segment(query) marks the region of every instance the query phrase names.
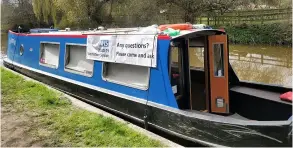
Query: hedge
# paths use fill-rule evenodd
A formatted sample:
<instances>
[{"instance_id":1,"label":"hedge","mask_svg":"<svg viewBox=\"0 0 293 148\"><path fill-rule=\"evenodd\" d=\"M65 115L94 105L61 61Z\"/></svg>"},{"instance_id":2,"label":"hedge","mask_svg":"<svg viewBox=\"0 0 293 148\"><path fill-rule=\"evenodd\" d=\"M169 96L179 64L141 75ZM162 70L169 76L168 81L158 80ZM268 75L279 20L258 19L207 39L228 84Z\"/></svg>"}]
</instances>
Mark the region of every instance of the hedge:
<instances>
[{"instance_id":1,"label":"hedge","mask_svg":"<svg viewBox=\"0 0 293 148\"><path fill-rule=\"evenodd\" d=\"M284 23L283 24L279 23L275 23L271 24L250 24L232 25L226 26L224 27L229 36L229 40L231 43L240 44L259 44L280 45L292 45L292 24Z\"/></svg>"}]
</instances>

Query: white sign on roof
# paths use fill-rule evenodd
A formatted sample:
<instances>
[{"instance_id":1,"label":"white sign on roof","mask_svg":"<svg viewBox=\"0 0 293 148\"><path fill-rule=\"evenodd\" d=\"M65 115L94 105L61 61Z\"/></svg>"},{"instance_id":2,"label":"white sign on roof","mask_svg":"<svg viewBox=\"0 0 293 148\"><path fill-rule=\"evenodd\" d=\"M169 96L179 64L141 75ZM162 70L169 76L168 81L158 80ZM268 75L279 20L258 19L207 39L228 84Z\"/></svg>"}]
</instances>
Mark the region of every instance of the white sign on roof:
<instances>
[{"instance_id":1,"label":"white sign on roof","mask_svg":"<svg viewBox=\"0 0 293 148\"><path fill-rule=\"evenodd\" d=\"M88 35L87 40L87 59L89 59L107 62L120 63L136 65L150 67L157 67L157 35L110 35L102 36L92 35Z\"/></svg>"}]
</instances>

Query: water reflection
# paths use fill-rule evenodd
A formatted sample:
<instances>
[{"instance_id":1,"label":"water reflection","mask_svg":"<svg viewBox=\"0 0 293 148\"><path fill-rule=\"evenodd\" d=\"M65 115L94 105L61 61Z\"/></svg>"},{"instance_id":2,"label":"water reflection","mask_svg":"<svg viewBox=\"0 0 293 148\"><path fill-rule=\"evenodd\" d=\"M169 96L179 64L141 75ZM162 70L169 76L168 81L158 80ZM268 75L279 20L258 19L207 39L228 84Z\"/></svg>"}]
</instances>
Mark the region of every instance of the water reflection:
<instances>
[{"instance_id":1,"label":"water reflection","mask_svg":"<svg viewBox=\"0 0 293 148\"><path fill-rule=\"evenodd\" d=\"M291 87L292 83L292 52L291 47L258 46L242 45L230 45L230 49L229 54L230 62L232 66L241 81L242 80L263 83L280 85L288 87ZM203 68L204 66L203 48L189 48L190 58L190 67L197 67ZM177 57L178 52L175 47L172 51L172 58ZM176 62L179 60L174 60L172 61Z\"/></svg>"},{"instance_id":2,"label":"water reflection","mask_svg":"<svg viewBox=\"0 0 293 148\"><path fill-rule=\"evenodd\" d=\"M1 33L1 54L6 54L7 49L6 46L7 48L7 43L8 37L7 33Z\"/></svg>"},{"instance_id":3,"label":"water reflection","mask_svg":"<svg viewBox=\"0 0 293 148\"><path fill-rule=\"evenodd\" d=\"M244 80L257 82L264 83L281 85L291 87L292 83L292 51L290 47L285 47L263 46L258 46L236 45L230 45L230 52L229 56L230 58L230 62L239 78L239 79Z\"/></svg>"}]
</instances>

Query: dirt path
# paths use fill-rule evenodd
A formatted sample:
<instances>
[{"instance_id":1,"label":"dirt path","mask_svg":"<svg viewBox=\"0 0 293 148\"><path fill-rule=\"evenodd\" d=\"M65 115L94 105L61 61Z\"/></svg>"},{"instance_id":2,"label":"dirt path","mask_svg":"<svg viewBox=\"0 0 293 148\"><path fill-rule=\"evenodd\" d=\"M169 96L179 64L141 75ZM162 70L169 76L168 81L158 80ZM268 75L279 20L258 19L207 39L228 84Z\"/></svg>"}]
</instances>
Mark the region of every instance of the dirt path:
<instances>
[{"instance_id":1,"label":"dirt path","mask_svg":"<svg viewBox=\"0 0 293 148\"><path fill-rule=\"evenodd\" d=\"M31 146L36 147L40 147L45 146L45 142L41 140L43 139L37 137L33 137L31 133L30 133L34 128L34 120L33 115L28 113L29 112L23 113L25 112L21 113L14 111L12 106L6 105L8 106L2 106L1 111L1 147L29 147Z\"/></svg>"}]
</instances>

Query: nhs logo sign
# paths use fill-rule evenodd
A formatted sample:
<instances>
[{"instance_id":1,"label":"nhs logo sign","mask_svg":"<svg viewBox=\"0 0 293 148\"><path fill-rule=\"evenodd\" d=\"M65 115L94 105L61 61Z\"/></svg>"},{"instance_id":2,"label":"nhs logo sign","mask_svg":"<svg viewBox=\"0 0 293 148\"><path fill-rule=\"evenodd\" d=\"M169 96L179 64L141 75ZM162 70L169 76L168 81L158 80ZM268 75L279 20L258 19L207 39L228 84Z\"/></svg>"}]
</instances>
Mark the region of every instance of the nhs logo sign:
<instances>
[{"instance_id":1,"label":"nhs logo sign","mask_svg":"<svg viewBox=\"0 0 293 148\"><path fill-rule=\"evenodd\" d=\"M100 47L109 47L109 40L100 40L99 48Z\"/></svg>"}]
</instances>

